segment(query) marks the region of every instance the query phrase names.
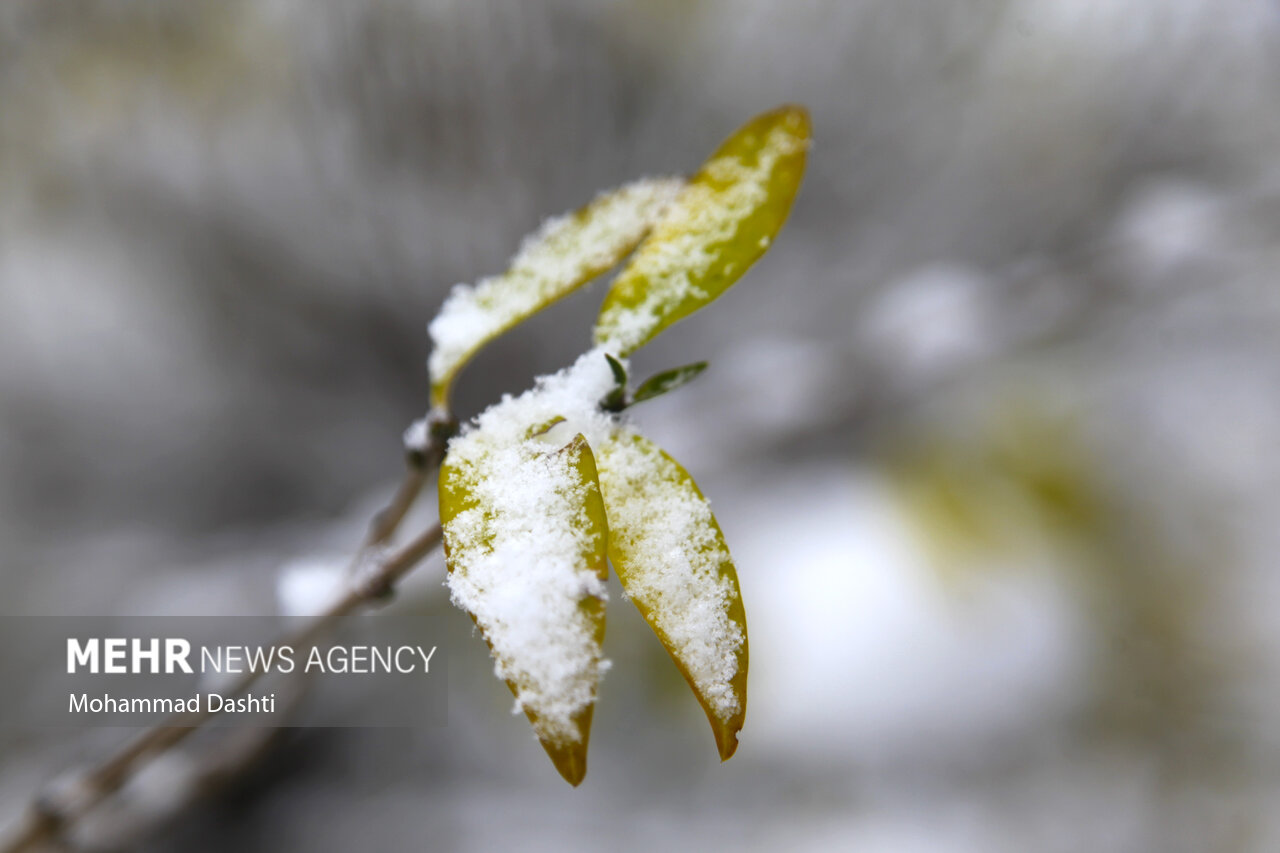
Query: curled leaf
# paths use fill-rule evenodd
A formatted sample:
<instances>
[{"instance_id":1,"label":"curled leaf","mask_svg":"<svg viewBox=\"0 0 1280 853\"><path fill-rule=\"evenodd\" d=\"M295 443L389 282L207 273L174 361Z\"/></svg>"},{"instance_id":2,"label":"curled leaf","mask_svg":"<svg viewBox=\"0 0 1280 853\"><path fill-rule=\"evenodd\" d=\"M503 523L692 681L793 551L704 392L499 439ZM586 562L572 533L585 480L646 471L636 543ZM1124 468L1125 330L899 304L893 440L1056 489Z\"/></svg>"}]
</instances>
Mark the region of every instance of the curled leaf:
<instances>
[{"instance_id":1,"label":"curled leaf","mask_svg":"<svg viewBox=\"0 0 1280 853\"><path fill-rule=\"evenodd\" d=\"M620 429L597 449L598 470L609 526L608 553L622 586L667 650L696 695L711 724L722 761L733 755L745 716L748 651L746 623L737 577L724 538L707 502L688 473L656 445L634 432Z\"/></svg>"},{"instance_id":2,"label":"curled leaf","mask_svg":"<svg viewBox=\"0 0 1280 853\"><path fill-rule=\"evenodd\" d=\"M628 381L628 375L626 367L615 357L609 353L605 353L604 356L609 366L614 379L617 385L625 387Z\"/></svg>"},{"instance_id":3,"label":"curled leaf","mask_svg":"<svg viewBox=\"0 0 1280 853\"><path fill-rule=\"evenodd\" d=\"M707 362L703 361L686 365L656 374L643 382L634 393L632 403L639 403L662 395L681 387L694 379L708 367Z\"/></svg>"},{"instance_id":4,"label":"curled leaf","mask_svg":"<svg viewBox=\"0 0 1280 853\"><path fill-rule=\"evenodd\" d=\"M678 179L640 180L600 196L577 212L550 220L527 238L505 274L483 280L474 286L456 285L428 329L434 345L429 364L432 407L447 412L450 388L458 372L488 342L612 267L640 242L684 183Z\"/></svg>"},{"instance_id":5,"label":"curled leaf","mask_svg":"<svg viewBox=\"0 0 1280 853\"><path fill-rule=\"evenodd\" d=\"M786 106L756 117L726 140L676 198L610 288L593 332L596 344L625 357L666 328L717 298L764 252L783 225L803 176L811 129L808 113L799 106Z\"/></svg>"},{"instance_id":6,"label":"curled leaf","mask_svg":"<svg viewBox=\"0 0 1280 853\"><path fill-rule=\"evenodd\" d=\"M454 441L442 467L440 479L440 509L452 601L471 615L491 650L497 673L508 685L560 774L575 787L584 779L591 719L600 675L606 666L601 653L605 625L607 524L592 451L581 434L561 449L548 448L536 435L508 444L489 442L480 430Z\"/></svg>"}]
</instances>

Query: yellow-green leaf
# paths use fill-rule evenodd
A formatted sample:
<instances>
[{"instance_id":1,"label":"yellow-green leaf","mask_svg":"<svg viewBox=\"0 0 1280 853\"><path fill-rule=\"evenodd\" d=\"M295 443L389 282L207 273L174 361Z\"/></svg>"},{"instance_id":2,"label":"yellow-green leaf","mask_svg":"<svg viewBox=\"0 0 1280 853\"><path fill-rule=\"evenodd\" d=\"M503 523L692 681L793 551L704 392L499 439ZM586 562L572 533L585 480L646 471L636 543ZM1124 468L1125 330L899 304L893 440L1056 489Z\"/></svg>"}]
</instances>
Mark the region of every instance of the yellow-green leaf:
<instances>
[{"instance_id":1,"label":"yellow-green leaf","mask_svg":"<svg viewBox=\"0 0 1280 853\"><path fill-rule=\"evenodd\" d=\"M708 504L690 475L659 447L631 430L620 430L596 450L599 475L609 526L608 555L624 589L670 654L697 697L711 723L722 760L732 756L745 715L748 650L746 622L736 572L722 534Z\"/></svg>"},{"instance_id":2,"label":"yellow-green leaf","mask_svg":"<svg viewBox=\"0 0 1280 853\"><path fill-rule=\"evenodd\" d=\"M486 279L474 286L457 285L428 329L434 344L430 364L432 407L447 412L450 388L459 371L488 342L617 264L647 233L682 185L679 179L640 180L600 196L579 211L549 221L527 238L505 274Z\"/></svg>"},{"instance_id":3,"label":"yellow-green leaf","mask_svg":"<svg viewBox=\"0 0 1280 853\"><path fill-rule=\"evenodd\" d=\"M728 138L683 189L610 288L593 332L596 344L622 356L630 354L666 328L717 298L767 249L785 221L802 178L812 129L807 112L799 106L786 106L757 117Z\"/></svg>"},{"instance_id":4,"label":"yellow-green leaf","mask_svg":"<svg viewBox=\"0 0 1280 853\"><path fill-rule=\"evenodd\" d=\"M496 672L508 685L560 774L575 787L584 778L592 713L602 666L601 649L604 635L607 525L593 454L581 434L560 450L544 446L536 435L508 446L491 444L476 431L452 442L440 474L440 509L452 600L471 615L493 654Z\"/></svg>"}]
</instances>

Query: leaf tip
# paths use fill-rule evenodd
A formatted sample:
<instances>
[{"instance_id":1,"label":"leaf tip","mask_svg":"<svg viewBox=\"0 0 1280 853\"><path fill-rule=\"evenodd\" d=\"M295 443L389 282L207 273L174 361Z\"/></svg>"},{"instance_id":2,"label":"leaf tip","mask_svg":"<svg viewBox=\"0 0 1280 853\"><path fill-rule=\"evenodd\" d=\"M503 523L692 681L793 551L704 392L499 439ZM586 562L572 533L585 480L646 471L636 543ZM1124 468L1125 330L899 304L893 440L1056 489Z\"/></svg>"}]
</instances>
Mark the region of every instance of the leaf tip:
<instances>
[{"instance_id":1,"label":"leaf tip","mask_svg":"<svg viewBox=\"0 0 1280 853\"><path fill-rule=\"evenodd\" d=\"M738 746L738 734L740 726L722 724L714 727L716 742L721 762L725 762L735 754Z\"/></svg>"},{"instance_id":2,"label":"leaf tip","mask_svg":"<svg viewBox=\"0 0 1280 853\"><path fill-rule=\"evenodd\" d=\"M792 131L801 136L807 137L811 136L812 128L812 121L808 109L801 104L783 104L774 111Z\"/></svg>"},{"instance_id":3,"label":"leaf tip","mask_svg":"<svg viewBox=\"0 0 1280 853\"><path fill-rule=\"evenodd\" d=\"M576 788L584 781L586 773L586 760L587 744L583 742L567 747L558 747L544 743L545 748L553 763L562 778L572 786Z\"/></svg>"}]
</instances>

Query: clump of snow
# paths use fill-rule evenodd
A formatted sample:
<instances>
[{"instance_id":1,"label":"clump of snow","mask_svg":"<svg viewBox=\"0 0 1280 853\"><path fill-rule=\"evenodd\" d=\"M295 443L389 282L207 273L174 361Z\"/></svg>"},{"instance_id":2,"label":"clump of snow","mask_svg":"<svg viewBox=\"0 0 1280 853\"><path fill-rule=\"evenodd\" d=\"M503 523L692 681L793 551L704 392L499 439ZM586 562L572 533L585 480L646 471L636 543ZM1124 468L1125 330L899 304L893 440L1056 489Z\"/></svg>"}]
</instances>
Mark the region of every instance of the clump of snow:
<instances>
[{"instance_id":1,"label":"clump of snow","mask_svg":"<svg viewBox=\"0 0 1280 853\"><path fill-rule=\"evenodd\" d=\"M613 418L599 410L599 401L615 387L616 382L603 349L597 348L580 355L573 365L549 376L540 377L534 388L518 396L508 395L477 417L474 428L449 445L450 455L464 452L468 443L482 444L486 446L506 445L530 437L530 430L549 426L559 418L576 433L581 433L593 447L609 435L616 425ZM620 359L625 369L628 362Z\"/></svg>"},{"instance_id":2,"label":"clump of snow","mask_svg":"<svg viewBox=\"0 0 1280 853\"><path fill-rule=\"evenodd\" d=\"M481 415L475 427L450 443L445 476L472 501L444 525L452 566L447 582L454 603L472 614L492 649L497 675L515 686L515 709L532 712L536 734L544 741L564 745L582 740L574 717L594 701L598 679L607 665L601 658L594 617L581 606L586 599L607 600L604 582L583 560L594 548L585 504L598 484L583 482L576 467L581 447L558 450L548 444L546 426L560 417L555 433L599 435L611 427L607 418L597 412L596 402L614 383L603 354L592 351L571 368L546 379L520 397L508 397Z\"/></svg>"},{"instance_id":3,"label":"clump of snow","mask_svg":"<svg viewBox=\"0 0 1280 853\"><path fill-rule=\"evenodd\" d=\"M724 244L734 238L741 222L769 199L769 180L779 161L805 148L807 143L796 135L793 128L781 123L771 128L754 162L746 162L735 155L719 156L707 162L698 178L686 186L614 286L621 299L608 301L594 330L596 343L612 352L631 353L668 324L687 301L706 303L719 294L707 292L700 283L708 280L710 271L723 259ZM771 242L766 234L757 245L762 252ZM735 267L729 263L723 271L732 276Z\"/></svg>"},{"instance_id":4,"label":"clump of snow","mask_svg":"<svg viewBox=\"0 0 1280 853\"><path fill-rule=\"evenodd\" d=\"M582 211L548 220L539 230L527 237L504 275L484 279L475 286L456 285L428 329L434 348L428 364L433 383L447 383L454 373L481 345L615 264L643 238L684 184L681 179L643 179L600 196Z\"/></svg>"},{"instance_id":5,"label":"clump of snow","mask_svg":"<svg viewBox=\"0 0 1280 853\"><path fill-rule=\"evenodd\" d=\"M429 444L429 434L428 421L425 417L413 421L403 434L403 443L406 451L424 453Z\"/></svg>"},{"instance_id":6,"label":"clump of snow","mask_svg":"<svg viewBox=\"0 0 1280 853\"><path fill-rule=\"evenodd\" d=\"M744 629L729 618L728 608L740 595L735 583L720 573L730 557L707 502L679 466L649 442L629 430L599 448L599 472L608 510L612 552L624 555L625 568L617 568L621 577L625 573L627 594L645 614L686 671L696 689L722 722L740 711L740 701L730 682L738 671L737 655L745 640Z\"/></svg>"}]
</instances>

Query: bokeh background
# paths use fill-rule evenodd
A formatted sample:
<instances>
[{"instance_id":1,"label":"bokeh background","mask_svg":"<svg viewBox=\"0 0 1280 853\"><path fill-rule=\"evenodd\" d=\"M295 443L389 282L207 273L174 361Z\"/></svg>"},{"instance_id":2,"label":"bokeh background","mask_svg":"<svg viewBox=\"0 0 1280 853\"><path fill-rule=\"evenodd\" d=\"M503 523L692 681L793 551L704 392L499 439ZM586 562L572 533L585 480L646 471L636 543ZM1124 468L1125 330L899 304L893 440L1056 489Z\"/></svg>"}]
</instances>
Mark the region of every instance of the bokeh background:
<instances>
[{"instance_id":1,"label":"bokeh background","mask_svg":"<svg viewBox=\"0 0 1280 853\"><path fill-rule=\"evenodd\" d=\"M713 366L694 385L636 411L641 424L691 470L711 497L738 563L753 641L750 709L738 756L721 767L702 714L638 616L615 594L588 779L577 791L561 782L511 704L465 614L450 608L436 557L365 627L416 625L449 653L449 725L417 730L289 730L234 772L210 772L199 742L157 765L74 838L90 850L762 850L954 853L1017 851L1264 851L1280 847L1280 573L1280 5L1268 0L798 0L535 0L6 2L0 9L0 602L7 611L287 613L324 567L342 564L400 474L402 429L426 407L426 324L451 284L499 272L523 235L543 220L635 176L689 172L735 126L782 101L807 104L816 128L807 179L786 231L752 272L715 306L674 328L637 358L639 375L705 357ZM458 404L467 415L581 352L602 291L597 285L494 344L463 376ZM40 784L113 746L121 732L7 732L0 739L0 823L13 818Z\"/></svg>"}]
</instances>

